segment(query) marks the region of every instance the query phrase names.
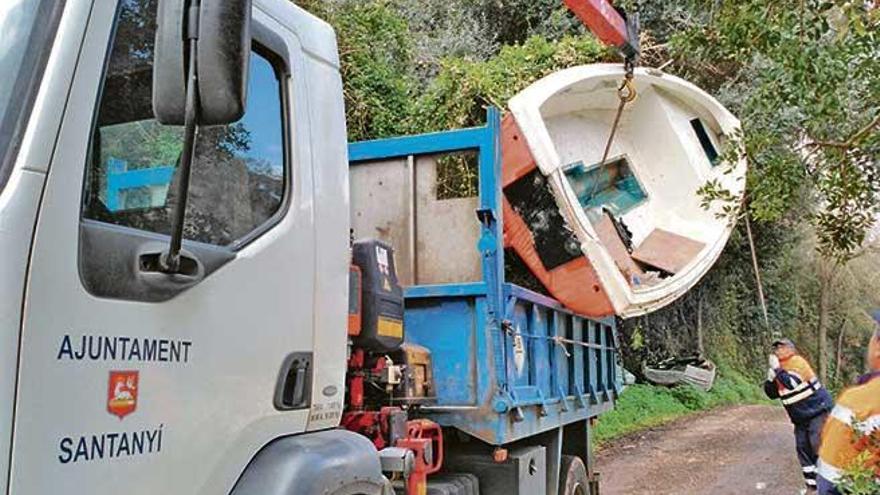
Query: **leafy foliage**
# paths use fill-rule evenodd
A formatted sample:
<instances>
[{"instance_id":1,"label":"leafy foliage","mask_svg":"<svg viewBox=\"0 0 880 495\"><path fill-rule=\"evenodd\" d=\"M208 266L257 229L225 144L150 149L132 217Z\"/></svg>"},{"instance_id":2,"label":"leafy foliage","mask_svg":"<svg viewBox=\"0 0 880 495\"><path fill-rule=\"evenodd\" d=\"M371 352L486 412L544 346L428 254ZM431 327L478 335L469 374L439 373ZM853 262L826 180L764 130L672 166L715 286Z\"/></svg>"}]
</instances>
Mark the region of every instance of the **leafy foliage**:
<instances>
[{"instance_id":1,"label":"leafy foliage","mask_svg":"<svg viewBox=\"0 0 880 495\"><path fill-rule=\"evenodd\" d=\"M815 225L821 252L844 261L862 245L878 211L880 138L880 11L862 2L803 0L796 6L757 0L738 2L716 2L692 0L681 2L691 15L672 18L673 31L669 18L650 18L648 26L663 25L670 36L667 56L675 60L674 67L686 77L715 92L744 122L743 146L751 167L748 182L750 214L759 221L777 221L793 213L807 215Z\"/></svg>"},{"instance_id":2,"label":"leafy foliage","mask_svg":"<svg viewBox=\"0 0 880 495\"><path fill-rule=\"evenodd\" d=\"M880 14L859 1L800 0L796 2L691 0L669 2L625 0L616 3L631 11L638 7L642 21L643 64L657 66L692 81L717 97L743 121L743 132L729 152L744 152L749 161L748 202L770 322L764 324L747 240L741 220L720 260L701 284L666 309L622 323L629 369L638 370L642 361L697 351L697 333L703 334L705 352L728 370L739 370L759 381L770 337L780 333L792 337L812 362L819 356L816 334L820 319L819 302L823 287L829 291L827 315L828 340L836 343L829 370L834 384L843 385L862 369L864 340L872 325L864 310L880 305L877 254L861 248L877 210L879 130L873 123L880 117ZM578 64L616 60L555 0L308 0L304 5L331 22L339 34L351 140L356 140L482 124L486 105L504 108L509 97L551 71ZM473 193L474 161L456 158L443 163L444 196ZM704 200L730 203L734 199L715 183L703 188ZM725 210L731 215L741 211L735 203Z\"/></svg>"},{"instance_id":3,"label":"leafy foliage","mask_svg":"<svg viewBox=\"0 0 880 495\"><path fill-rule=\"evenodd\" d=\"M484 108L490 104L504 109L508 99L536 80L558 70L576 65L600 61L609 55L591 36L566 36L555 43L539 36L533 36L520 45L502 47L498 54L485 62L478 62L463 58L448 58L443 60L441 70L419 100L416 116L419 131L424 132L478 124L484 122Z\"/></svg>"},{"instance_id":4,"label":"leafy foliage","mask_svg":"<svg viewBox=\"0 0 880 495\"><path fill-rule=\"evenodd\" d=\"M400 13L390 6L390 1L371 1L325 2L316 0L306 2L301 5L330 22L337 31L343 78L345 82L344 94L349 138L353 140L375 139L412 132L408 117L412 114L412 99L415 90L413 72L413 48L408 25Z\"/></svg>"},{"instance_id":5,"label":"leafy foliage","mask_svg":"<svg viewBox=\"0 0 880 495\"><path fill-rule=\"evenodd\" d=\"M504 108L508 99L532 82L554 71L575 65L611 60L611 54L589 34L562 34L567 28L558 28L553 40L537 34L545 14L563 16L555 0L504 2L485 0L474 2L464 0L416 2L412 0L393 2L378 0L338 0L327 2L311 0L300 4L330 22L338 32L350 140L373 139L398 134L432 131L481 124L484 120L484 109L488 104ZM464 38L471 34L480 46L471 46ZM574 21L565 14L564 26L575 26ZM420 40L444 37L434 45ZM433 66L425 78L424 65ZM517 44L497 45L498 40Z\"/></svg>"}]
</instances>

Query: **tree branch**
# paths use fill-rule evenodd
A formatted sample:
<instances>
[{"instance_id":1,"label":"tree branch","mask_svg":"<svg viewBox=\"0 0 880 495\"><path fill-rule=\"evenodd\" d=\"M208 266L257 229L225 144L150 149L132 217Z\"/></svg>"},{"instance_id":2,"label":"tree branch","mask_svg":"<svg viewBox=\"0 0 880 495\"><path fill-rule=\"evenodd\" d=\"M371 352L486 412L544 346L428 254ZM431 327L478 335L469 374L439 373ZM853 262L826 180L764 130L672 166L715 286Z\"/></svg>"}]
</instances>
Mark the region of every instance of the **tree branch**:
<instances>
[{"instance_id":1,"label":"tree branch","mask_svg":"<svg viewBox=\"0 0 880 495\"><path fill-rule=\"evenodd\" d=\"M869 134L873 130L880 125L880 115L878 115L868 124L857 132L846 141L813 141L807 144L808 146L837 148L847 150L851 148L857 144Z\"/></svg>"}]
</instances>

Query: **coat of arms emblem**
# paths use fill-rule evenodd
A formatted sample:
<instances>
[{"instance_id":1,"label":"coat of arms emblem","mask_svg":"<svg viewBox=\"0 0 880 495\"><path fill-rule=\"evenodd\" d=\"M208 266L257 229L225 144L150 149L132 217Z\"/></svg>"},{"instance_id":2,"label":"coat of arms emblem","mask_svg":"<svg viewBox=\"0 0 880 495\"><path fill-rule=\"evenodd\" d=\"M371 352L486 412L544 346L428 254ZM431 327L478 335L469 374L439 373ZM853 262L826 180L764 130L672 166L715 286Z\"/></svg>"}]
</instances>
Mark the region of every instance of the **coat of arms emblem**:
<instances>
[{"instance_id":1,"label":"coat of arms emblem","mask_svg":"<svg viewBox=\"0 0 880 495\"><path fill-rule=\"evenodd\" d=\"M108 383L108 388L107 411L111 414L118 416L121 420L127 415L135 411L137 406L138 382L138 371L110 371Z\"/></svg>"}]
</instances>

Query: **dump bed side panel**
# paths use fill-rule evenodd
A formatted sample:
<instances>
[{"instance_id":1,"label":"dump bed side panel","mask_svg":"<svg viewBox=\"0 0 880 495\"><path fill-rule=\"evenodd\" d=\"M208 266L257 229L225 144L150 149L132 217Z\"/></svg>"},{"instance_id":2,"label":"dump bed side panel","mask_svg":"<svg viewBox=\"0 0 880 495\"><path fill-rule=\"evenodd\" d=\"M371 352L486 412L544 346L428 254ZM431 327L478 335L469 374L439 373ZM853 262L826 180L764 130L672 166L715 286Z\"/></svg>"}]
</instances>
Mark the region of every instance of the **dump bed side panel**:
<instances>
[{"instance_id":1,"label":"dump bed side panel","mask_svg":"<svg viewBox=\"0 0 880 495\"><path fill-rule=\"evenodd\" d=\"M595 321L580 317L566 310L554 301L516 286L505 283L506 315L500 326L487 315L485 295L478 293L457 295L447 288L434 287L432 295L419 288L410 289L406 302L405 325L408 341L427 347L432 352L437 393L437 405L423 409L429 418L445 426L454 427L494 445L507 444L563 425L593 417L611 409L620 389L615 326L613 320Z\"/></svg>"},{"instance_id":2,"label":"dump bed side panel","mask_svg":"<svg viewBox=\"0 0 880 495\"><path fill-rule=\"evenodd\" d=\"M555 300L504 282L504 249L501 189L500 114L490 107L487 126L350 144L352 224L356 237L377 237L394 243L401 284L405 287L405 339L431 350L436 391L435 404L420 410L423 415L445 426L454 427L493 445L507 444L570 423L590 418L612 408L619 389L614 320L588 320L565 309ZM471 187L455 187L456 195L440 190L468 173L476 173ZM471 153L470 157L448 159L451 154ZM452 175L443 166L457 167Z\"/></svg>"}]
</instances>

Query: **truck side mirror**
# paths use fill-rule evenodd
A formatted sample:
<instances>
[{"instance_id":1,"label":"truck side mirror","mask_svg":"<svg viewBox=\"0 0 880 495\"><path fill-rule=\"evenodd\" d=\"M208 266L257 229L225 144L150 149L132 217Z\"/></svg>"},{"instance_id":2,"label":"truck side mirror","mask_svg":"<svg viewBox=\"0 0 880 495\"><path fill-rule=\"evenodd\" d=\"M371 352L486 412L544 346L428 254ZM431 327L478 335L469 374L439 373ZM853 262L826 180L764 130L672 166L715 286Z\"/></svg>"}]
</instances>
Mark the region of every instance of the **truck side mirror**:
<instances>
[{"instance_id":1,"label":"truck side mirror","mask_svg":"<svg viewBox=\"0 0 880 495\"><path fill-rule=\"evenodd\" d=\"M219 125L232 123L240 119L246 109L247 81L251 43L250 27L251 15L251 0L159 0L158 6L153 75L153 109L157 120L163 124L182 125L185 121L188 64L195 62L196 68L198 118L196 125ZM190 60L190 53L196 53L195 61ZM194 50L190 50L191 45L197 46Z\"/></svg>"},{"instance_id":2,"label":"truck side mirror","mask_svg":"<svg viewBox=\"0 0 880 495\"><path fill-rule=\"evenodd\" d=\"M155 253L157 270L171 276L185 274L188 263L181 256L181 252L191 168L195 152L196 131L199 126L228 124L239 120L245 112L250 49L251 0L173 0L159 0L153 71L153 110L159 123L184 126L183 148L178 171L180 179L177 185L178 200L172 213L171 237L168 250L162 253Z\"/></svg>"}]
</instances>

